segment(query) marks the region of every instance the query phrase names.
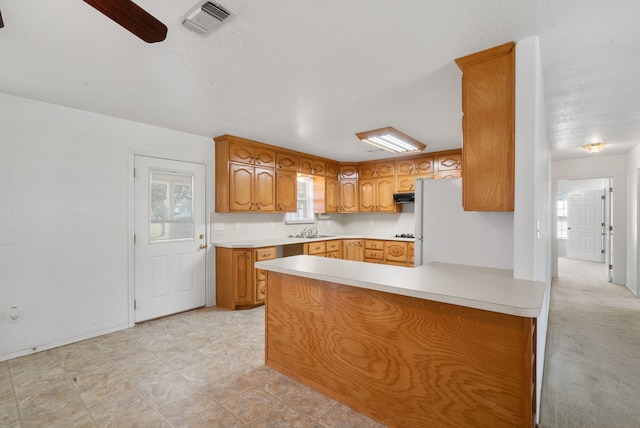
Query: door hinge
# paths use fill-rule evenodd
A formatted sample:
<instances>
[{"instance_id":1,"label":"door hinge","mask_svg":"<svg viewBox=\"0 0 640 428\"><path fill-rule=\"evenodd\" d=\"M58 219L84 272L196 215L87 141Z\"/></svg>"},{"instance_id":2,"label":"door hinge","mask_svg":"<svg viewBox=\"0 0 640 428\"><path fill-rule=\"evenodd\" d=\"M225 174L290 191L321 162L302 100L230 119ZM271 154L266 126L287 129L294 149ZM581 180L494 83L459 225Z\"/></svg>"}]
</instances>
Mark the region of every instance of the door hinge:
<instances>
[{"instance_id":1,"label":"door hinge","mask_svg":"<svg viewBox=\"0 0 640 428\"><path fill-rule=\"evenodd\" d=\"M612 271L613 267L610 263L609 268L610 271L611 269Z\"/></svg>"},{"instance_id":2,"label":"door hinge","mask_svg":"<svg viewBox=\"0 0 640 428\"><path fill-rule=\"evenodd\" d=\"M609 226L609 231L613 231L613 226Z\"/></svg>"},{"instance_id":3,"label":"door hinge","mask_svg":"<svg viewBox=\"0 0 640 428\"><path fill-rule=\"evenodd\" d=\"M137 308L137 300L134 299L134 310L138 309Z\"/></svg>"},{"instance_id":4,"label":"door hinge","mask_svg":"<svg viewBox=\"0 0 640 428\"><path fill-rule=\"evenodd\" d=\"M604 254L605 252L604 248L603 250L602 248L601 253Z\"/></svg>"},{"instance_id":5,"label":"door hinge","mask_svg":"<svg viewBox=\"0 0 640 428\"><path fill-rule=\"evenodd\" d=\"M606 198L603 194L601 197L602 200L605 200Z\"/></svg>"},{"instance_id":6,"label":"door hinge","mask_svg":"<svg viewBox=\"0 0 640 428\"><path fill-rule=\"evenodd\" d=\"M612 193L613 191L613 187L609 187L609 192Z\"/></svg>"}]
</instances>

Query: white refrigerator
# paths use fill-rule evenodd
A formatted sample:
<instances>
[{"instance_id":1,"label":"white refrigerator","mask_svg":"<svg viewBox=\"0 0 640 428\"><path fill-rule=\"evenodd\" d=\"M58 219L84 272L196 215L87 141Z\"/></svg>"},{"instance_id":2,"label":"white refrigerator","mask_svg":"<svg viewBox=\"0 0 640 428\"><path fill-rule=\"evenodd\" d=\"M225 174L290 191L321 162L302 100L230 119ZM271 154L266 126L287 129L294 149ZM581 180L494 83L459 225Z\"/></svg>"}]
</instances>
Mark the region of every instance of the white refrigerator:
<instances>
[{"instance_id":1,"label":"white refrigerator","mask_svg":"<svg viewBox=\"0 0 640 428\"><path fill-rule=\"evenodd\" d=\"M416 179L414 207L415 234L415 245L414 262L415 266L433 262L438 262L509 269L513 269L513 239L514 235L513 212L478 212L464 211L462 204L462 178L451 179Z\"/></svg>"}]
</instances>

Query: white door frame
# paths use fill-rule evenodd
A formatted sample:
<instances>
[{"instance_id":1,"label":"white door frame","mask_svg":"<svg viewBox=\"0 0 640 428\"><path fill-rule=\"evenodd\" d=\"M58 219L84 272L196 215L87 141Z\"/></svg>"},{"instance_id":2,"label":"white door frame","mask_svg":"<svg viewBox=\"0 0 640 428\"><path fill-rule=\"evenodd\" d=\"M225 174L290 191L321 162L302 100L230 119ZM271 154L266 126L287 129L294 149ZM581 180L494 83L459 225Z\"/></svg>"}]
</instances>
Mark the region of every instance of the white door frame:
<instances>
[{"instance_id":1,"label":"white door frame","mask_svg":"<svg viewBox=\"0 0 640 428\"><path fill-rule=\"evenodd\" d=\"M212 177L210 167L210 160L197 159L179 155L139 150L130 148L128 156L128 166L127 170L128 176L128 187L127 191L128 205L127 251L128 269L128 326L132 328L135 324L134 302L135 294L135 256L134 239L133 241L135 226L135 185L134 176L135 156L139 156L194 163L205 165L205 198L206 216L205 223L206 243L208 244L207 253L205 260L205 276L206 280L205 289L205 296L206 306L211 306L215 305L215 294L212 289L213 246L209 244L210 238L210 222L211 202L210 192L211 186L210 181Z\"/></svg>"},{"instance_id":2,"label":"white door frame","mask_svg":"<svg viewBox=\"0 0 640 428\"><path fill-rule=\"evenodd\" d=\"M553 190L551 195L552 199L551 204L551 211L553 228L552 233L553 242L552 249L552 260L553 264L552 277L558 277L559 273L558 268L558 238L557 233L558 223L557 198L559 191L559 182L564 181L583 180L600 179L607 180L609 187L613 187L615 184L613 176L605 174L604 175L567 177L556 177L553 181ZM608 271L608 275L603 273L611 283L614 276L614 272L620 268L615 258L618 256L613 253L612 235L608 235L609 241L605 243L605 262L610 261L607 265L611 264L613 267ZM613 210L613 196L607 191L605 202L605 210L609 210L609 215L605 220L605 224L606 232L608 232L610 227L614 227Z\"/></svg>"}]
</instances>

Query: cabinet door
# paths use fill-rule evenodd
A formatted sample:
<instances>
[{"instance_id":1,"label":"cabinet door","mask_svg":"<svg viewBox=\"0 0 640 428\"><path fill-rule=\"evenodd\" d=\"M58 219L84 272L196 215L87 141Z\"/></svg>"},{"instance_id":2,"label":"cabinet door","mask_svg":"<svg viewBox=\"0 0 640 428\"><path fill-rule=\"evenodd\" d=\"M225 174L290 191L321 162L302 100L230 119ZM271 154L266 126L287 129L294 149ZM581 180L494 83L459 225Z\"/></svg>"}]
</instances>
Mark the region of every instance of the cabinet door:
<instances>
[{"instance_id":1,"label":"cabinet door","mask_svg":"<svg viewBox=\"0 0 640 428\"><path fill-rule=\"evenodd\" d=\"M254 200L253 211L257 210L266 212L275 211L275 185L276 181L275 174L275 170L268 168L255 168L254 195Z\"/></svg>"},{"instance_id":2,"label":"cabinet door","mask_svg":"<svg viewBox=\"0 0 640 428\"><path fill-rule=\"evenodd\" d=\"M275 168L276 157L275 152L276 151L262 147L255 147L254 164L257 166L268 167Z\"/></svg>"},{"instance_id":3,"label":"cabinet door","mask_svg":"<svg viewBox=\"0 0 640 428\"><path fill-rule=\"evenodd\" d=\"M448 155L438 156L438 179L455 178L461 177L462 159L461 154L452 154Z\"/></svg>"},{"instance_id":4,"label":"cabinet door","mask_svg":"<svg viewBox=\"0 0 640 428\"><path fill-rule=\"evenodd\" d=\"M253 206L253 192L254 170L251 166L239 164L229 164L229 211L250 211Z\"/></svg>"},{"instance_id":5,"label":"cabinet door","mask_svg":"<svg viewBox=\"0 0 640 428\"><path fill-rule=\"evenodd\" d=\"M376 177L393 177L395 169L394 168L394 162L392 161L388 161L390 162L385 162L376 164Z\"/></svg>"},{"instance_id":6,"label":"cabinet door","mask_svg":"<svg viewBox=\"0 0 640 428\"><path fill-rule=\"evenodd\" d=\"M412 160L399 160L395 161L395 170L398 176L399 175L409 175L413 173L414 171L414 161Z\"/></svg>"},{"instance_id":7,"label":"cabinet door","mask_svg":"<svg viewBox=\"0 0 640 428\"><path fill-rule=\"evenodd\" d=\"M466 211L514 211L515 138L515 43L508 43L455 60L462 71L463 148L463 206Z\"/></svg>"},{"instance_id":8,"label":"cabinet door","mask_svg":"<svg viewBox=\"0 0 640 428\"><path fill-rule=\"evenodd\" d=\"M323 159L313 157L299 156L298 160L299 164L299 172L303 174L312 175L325 175L325 164Z\"/></svg>"},{"instance_id":9,"label":"cabinet door","mask_svg":"<svg viewBox=\"0 0 640 428\"><path fill-rule=\"evenodd\" d=\"M359 212L374 212L376 209L376 200L375 196L376 188L376 179L359 179Z\"/></svg>"},{"instance_id":10,"label":"cabinet door","mask_svg":"<svg viewBox=\"0 0 640 428\"><path fill-rule=\"evenodd\" d=\"M353 213L358 212L358 179L341 179L339 183L340 187L340 198L339 196L340 207L339 211L346 213Z\"/></svg>"},{"instance_id":11,"label":"cabinet door","mask_svg":"<svg viewBox=\"0 0 640 428\"><path fill-rule=\"evenodd\" d=\"M358 177L358 168L357 164L340 164L339 177L341 179L357 179Z\"/></svg>"},{"instance_id":12,"label":"cabinet door","mask_svg":"<svg viewBox=\"0 0 640 428\"><path fill-rule=\"evenodd\" d=\"M362 240L343 240L343 257L345 260L362 261L364 260L364 246Z\"/></svg>"},{"instance_id":13,"label":"cabinet door","mask_svg":"<svg viewBox=\"0 0 640 428\"><path fill-rule=\"evenodd\" d=\"M338 212L339 200L339 182L337 178L331 178L327 177L325 183L325 206L324 212L331 213Z\"/></svg>"},{"instance_id":14,"label":"cabinet door","mask_svg":"<svg viewBox=\"0 0 640 428\"><path fill-rule=\"evenodd\" d=\"M408 242L396 241L385 241L384 252L384 256L385 262L402 262L402 264L407 264Z\"/></svg>"},{"instance_id":15,"label":"cabinet door","mask_svg":"<svg viewBox=\"0 0 640 428\"><path fill-rule=\"evenodd\" d=\"M276 168L286 170L297 172L298 168L298 157L296 153L290 152L276 152Z\"/></svg>"},{"instance_id":16,"label":"cabinet door","mask_svg":"<svg viewBox=\"0 0 640 428\"><path fill-rule=\"evenodd\" d=\"M276 187L276 210L280 212L296 212L297 206L297 174L295 171L285 170L276 170L276 176L277 180Z\"/></svg>"},{"instance_id":17,"label":"cabinet door","mask_svg":"<svg viewBox=\"0 0 640 428\"><path fill-rule=\"evenodd\" d=\"M252 165L254 164L254 147L250 145L237 142L230 142L229 145L229 161L234 162L242 163Z\"/></svg>"},{"instance_id":18,"label":"cabinet door","mask_svg":"<svg viewBox=\"0 0 640 428\"><path fill-rule=\"evenodd\" d=\"M376 175L376 165L374 164L363 164L359 166L358 170L359 178L361 179L365 179L374 178Z\"/></svg>"},{"instance_id":19,"label":"cabinet door","mask_svg":"<svg viewBox=\"0 0 640 428\"><path fill-rule=\"evenodd\" d=\"M239 249L232 252L232 280L235 305L251 304L253 303L254 275L254 270L252 254L252 250Z\"/></svg>"},{"instance_id":20,"label":"cabinet door","mask_svg":"<svg viewBox=\"0 0 640 428\"><path fill-rule=\"evenodd\" d=\"M396 192L413 192L415 189L415 180L417 176L413 175L404 175L402 176L397 176L396 181Z\"/></svg>"},{"instance_id":21,"label":"cabinet door","mask_svg":"<svg viewBox=\"0 0 640 428\"><path fill-rule=\"evenodd\" d=\"M329 161L325 162L325 166L326 170L325 171L325 175L328 179L330 177L333 178L338 178L339 172L339 164L334 162L327 162Z\"/></svg>"},{"instance_id":22,"label":"cabinet door","mask_svg":"<svg viewBox=\"0 0 640 428\"><path fill-rule=\"evenodd\" d=\"M422 175L427 174L433 174L434 170L434 159L431 155L427 157L422 157L414 160L414 174L418 174Z\"/></svg>"},{"instance_id":23,"label":"cabinet door","mask_svg":"<svg viewBox=\"0 0 640 428\"><path fill-rule=\"evenodd\" d=\"M375 196L376 202L376 211L381 212L396 212L398 208L393 198L394 188L395 188L394 181L394 177L388 177L384 178L380 178L376 180Z\"/></svg>"}]
</instances>

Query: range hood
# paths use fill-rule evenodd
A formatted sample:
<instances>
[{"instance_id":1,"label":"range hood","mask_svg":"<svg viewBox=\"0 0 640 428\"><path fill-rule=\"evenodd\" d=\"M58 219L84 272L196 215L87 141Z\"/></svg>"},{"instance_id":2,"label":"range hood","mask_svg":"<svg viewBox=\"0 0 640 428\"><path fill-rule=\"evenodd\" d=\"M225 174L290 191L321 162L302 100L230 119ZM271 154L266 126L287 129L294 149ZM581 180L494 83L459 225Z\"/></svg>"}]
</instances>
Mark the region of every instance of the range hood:
<instances>
[{"instance_id":1,"label":"range hood","mask_svg":"<svg viewBox=\"0 0 640 428\"><path fill-rule=\"evenodd\" d=\"M415 198L415 193L411 192L412 193L394 193L393 196L395 202L398 203L403 203L414 202Z\"/></svg>"}]
</instances>

